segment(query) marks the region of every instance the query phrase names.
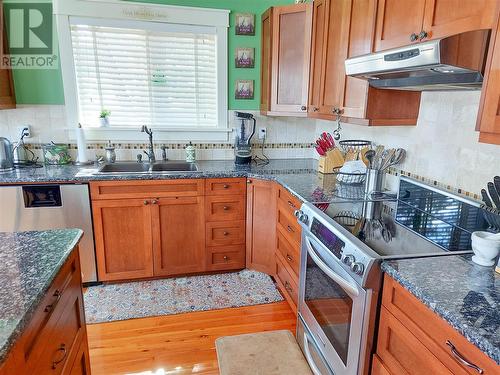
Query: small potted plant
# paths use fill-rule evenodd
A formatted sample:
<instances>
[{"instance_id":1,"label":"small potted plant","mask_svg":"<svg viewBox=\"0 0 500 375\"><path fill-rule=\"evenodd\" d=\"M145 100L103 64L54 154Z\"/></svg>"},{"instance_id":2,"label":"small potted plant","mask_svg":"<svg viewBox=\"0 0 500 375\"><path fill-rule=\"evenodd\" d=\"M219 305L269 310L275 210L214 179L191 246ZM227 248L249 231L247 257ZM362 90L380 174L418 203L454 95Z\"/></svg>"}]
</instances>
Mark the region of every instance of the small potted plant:
<instances>
[{"instance_id":1,"label":"small potted plant","mask_svg":"<svg viewBox=\"0 0 500 375\"><path fill-rule=\"evenodd\" d=\"M109 125L109 117L111 113L109 110L103 109L102 109L99 116L100 122L101 127L108 127Z\"/></svg>"}]
</instances>

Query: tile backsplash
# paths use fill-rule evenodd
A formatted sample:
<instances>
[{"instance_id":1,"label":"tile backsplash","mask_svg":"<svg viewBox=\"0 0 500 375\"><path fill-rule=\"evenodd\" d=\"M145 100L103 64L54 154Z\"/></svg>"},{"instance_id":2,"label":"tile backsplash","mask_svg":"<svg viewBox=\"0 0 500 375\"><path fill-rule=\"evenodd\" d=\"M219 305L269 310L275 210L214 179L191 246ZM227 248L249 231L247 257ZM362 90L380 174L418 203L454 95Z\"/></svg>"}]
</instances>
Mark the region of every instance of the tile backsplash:
<instances>
[{"instance_id":1,"label":"tile backsplash","mask_svg":"<svg viewBox=\"0 0 500 375\"><path fill-rule=\"evenodd\" d=\"M407 151L407 160L397 169L431 180L437 181L443 185L477 194L495 175L499 175L500 146L477 143L478 134L474 129L479 103L480 91L466 92L423 92L417 127L369 127L347 124L342 124L342 139L365 139L391 147L404 147ZM265 153L270 159L285 158L306 158L317 157L312 144L321 131L332 131L336 127L334 122L301 118L273 117L261 116L258 111L245 111L255 114L258 128L265 127L267 131ZM0 111L0 136L5 136L12 140L18 139L21 125L30 124L32 129L32 137L25 141L37 149L40 144L52 141L69 144L64 105L22 105L17 109ZM233 159L232 143L208 143L196 142L198 160ZM118 160L133 160L139 150L146 147L143 134L137 132L137 143L116 143ZM168 143L167 145L169 159L183 159L185 155L182 143ZM94 159L96 154L100 155L104 153L104 142L100 143L89 142L87 153L89 158ZM254 138L256 154L260 154L259 141L256 134ZM229 111L230 124L234 125L233 111ZM160 158L161 151L157 150Z\"/></svg>"},{"instance_id":2,"label":"tile backsplash","mask_svg":"<svg viewBox=\"0 0 500 375\"><path fill-rule=\"evenodd\" d=\"M446 186L478 194L495 175L500 175L500 146L478 143L478 134L475 130L476 119L479 105L480 91L470 92L457 91L453 92L422 92L420 112L417 127L399 127L395 126L379 127L366 127L348 124L342 124L342 139L365 139L391 147L401 147L407 149L407 157L405 162L397 168L430 180L434 180ZM319 134L323 131L330 131L335 128L333 123L327 121L319 120L316 124L316 133Z\"/></svg>"}]
</instances>

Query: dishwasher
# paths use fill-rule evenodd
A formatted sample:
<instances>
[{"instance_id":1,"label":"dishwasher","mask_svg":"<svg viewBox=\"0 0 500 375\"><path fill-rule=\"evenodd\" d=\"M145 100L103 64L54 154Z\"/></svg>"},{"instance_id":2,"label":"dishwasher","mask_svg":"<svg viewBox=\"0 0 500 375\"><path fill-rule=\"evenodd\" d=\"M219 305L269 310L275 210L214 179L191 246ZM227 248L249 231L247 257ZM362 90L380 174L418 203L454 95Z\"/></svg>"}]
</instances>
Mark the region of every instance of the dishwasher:
<instances>
[{"instance_id":1,"label":"dishwasher","mask_svg":"<svg viewBox=\"0 0 500 375\"><path fill-rule=\"evenodd\" d=\"M88 184L44 184L42 185L18 185L0 186L0 231L7 232L56 229L63 228L78 228L83 230L84 234L80 242L79 247L82 275L82 280L87 285L97 283L96 263Z\"/></svg>"}]
</instances>

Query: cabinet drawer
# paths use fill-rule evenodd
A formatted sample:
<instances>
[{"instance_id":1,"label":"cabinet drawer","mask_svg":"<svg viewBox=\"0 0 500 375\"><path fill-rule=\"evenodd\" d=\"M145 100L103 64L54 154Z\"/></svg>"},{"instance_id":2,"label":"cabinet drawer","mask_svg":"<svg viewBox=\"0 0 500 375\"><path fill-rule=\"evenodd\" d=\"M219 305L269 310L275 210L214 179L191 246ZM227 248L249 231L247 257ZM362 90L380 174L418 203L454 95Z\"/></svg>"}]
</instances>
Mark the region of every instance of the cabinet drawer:
<instances>
[{"instance_id":1,"label":"cabinet drawer","mask_svg":"<svg viewBox=\"0 0 500 375\"><path fill-rule=\"evenodd\" d=\"M290 269L297 278L299 274L300 262L300 248L296 245L292 245L279 231L277 234L277 250L281 255L289 269Z\"/></svg>"},{"instance_id":2,"label":"cabinet drawer","mask_svg":"<svg viewBox=\"0 0 500 375\"><path fill-rule=\"evenodd\" d=\"M383 306L381 311L377 347L377 353L389 371L395 374L404 374L419 375L436 374L449 375L453 374L445 365L441 363L437 357L424 345L397 319Z\"/></svg>"},{"instance_id":3,"label":"cabinet drawer","mask_svg":"<svg viewBox=\"0 0 500 375\"><path fill-rule=\"evenodd\" d=\"M447 342L451 343L464 359L482 369L485 375L498 373L498 367L494 361L483 353L450 325L428 308L414 296L388 275L385 274L382 301L382 305L427 348L435 356L454 374L466 374L477 375L477 371L460 363L460 360L456 358Z\"/></svg>"},{"instance_id":4,"label":"cabinet drawer","mask_svg":"<svg viewBox=\"0 0 500 375\"><path fill-rule=\"evenodd\" d=\"M52 330L63 312L64 308L75 288L80 288L80 269L78 255L78 249L74 249L73 253L54 280L26 329L22 339L22 351L24 356L24 360L36 362L37 358L41 355L41 349L45 346L49 339Z\"/></svg>"},{"instance_id":5,"label":"cabinet drawer","mask_svg":"<svg viewBox=\"0 0 500 375\"><path fill-rule=\"evenodd\" d=\"M245 268L245 245L235 245L231 246L213 247L207 248L207 265L207 270L225 270L240 269Z\"/></svg>"},{"instance_id":6,"label":"cabinet drawer","mask_svg":"<svg viewBox=\"0 0 500 375\"><path fill-rule=\"evenodd\" d=\"M277 221L277 225L278 229L284 236L288 240L293 244L300 244L301 240L301 228L294 215L291 215L288 209L284 205L280 200L278 203Z\"/></svg>"},{"instance_id":7,"label":"cabinet drawer","mask_svg":"<svg viewBox=\"0 0 500 375\"><path fill-rule=\"evenodd\" d=\"M297 310L298 296L298 286L296 281L294 277L289 273L284 265L284 261L279 252L276 256L276 280L279 286L293 310L295 311Z\"/></svg>"},{"instance_id":8,"label":"cabinet drawer","mask_svg":"<svg viewBox=\"0 0 500 375\"><path fill-rule=\"evenodd\" d=\"M246 191L246 178L222 178L220 179L205 179L205 195L245 195Z\"/></svg>"},{"instance_id":9,"label":"cabinet drawer","mask_svg":"<svg viewBox=\"0 0 500 375\"><path fill-rule=\"evenodd\" d=\"M282 207L287 209L286 210L292 215L294 215L295 210L299 210L302 203L300 200L295 197L284 188L283 187L279 187L278 192L278 198L281 203L282 203Z\"/></svg>"},{"instance_id":10,"label":"cabinet drawer","mask_svg":"<svg viewBox=\"0 0 500 375\"><path fill-rule=\"evenodd\" d=\"M245 244L245 223L244 219L239 221L229 222L210 222L206 224L206 240L207 246L211 247L213 246L234 245Z\"/></svg>"},{"instance_id":11,"label":"cabinet drawer","mask_svg":"<svg viewBox=\"0 0 500 375\"><path fill-rule=\"evenodd\" d=\"M240 196L210 196L206 197L205 214L206 212L206 221L220 221L245 220L245 209L246 203L245 196L238 195Z\"/></svg>"},{"instance_id":12,"label":"cabinet drawer","mask_svg":"<svg viewBox=\"0 0 500 375\"><path fill-rule=\"evenodd\" d=\"M79 348L85 334L85 326L81 290L81 283L79 275L75 275L64 291L60 300L55 308L54 312L61 310L58 319L54 319L55 315L51 318L44 329L39 335L33 350L26 363L27 365L28 373L39 374L59 374L64 373L66 368L71 365L76 353Z\"/></svg>"},{"instance_id":13,"label":"cabinet drawer","mask_svg":"<svg viewBox=\"0 0 500 375\"><path fill-rule=\"evenodd\" d=\"M167 197L180 196L192 196L203 195L204 179L177 179L175 180L151 181L143 181L139 180L129 181L104 181L90 182L90 187L91 197L93 200L102 199L141 198Z\"/></svg>"}]
</instances>

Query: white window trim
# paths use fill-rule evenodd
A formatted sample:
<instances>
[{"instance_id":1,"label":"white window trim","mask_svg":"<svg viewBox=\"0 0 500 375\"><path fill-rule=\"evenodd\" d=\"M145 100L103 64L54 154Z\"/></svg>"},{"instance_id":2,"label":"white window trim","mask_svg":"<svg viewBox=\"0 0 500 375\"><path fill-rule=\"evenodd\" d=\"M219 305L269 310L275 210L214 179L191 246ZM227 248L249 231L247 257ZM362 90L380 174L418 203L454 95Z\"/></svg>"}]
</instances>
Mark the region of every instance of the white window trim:
<instances>
[{"instance_id":1,"label":"white window trim","mask_svg":"<svg viewBox=\"0 0 500 375\"><path fill-rule=\"evenodd\" d=\"M154 124L145 124L152 127L155 132L155 140L162 141L215 141L228 142L231 131L228 120L228 41L227 30L229 26L229 10L178 6L138 3L113 0L54 0L53 6L59 38L60 61L63 81L65 104L69 129L69 139L76 140L76 131L70 131L77 128L79 117L78 113L79 107L70 28L70 17L83 17L97 19L129 20L131 25L136 21L147 21L153 23L181 24L212 27L216 29L217 45L217 79L218 83L217 92L218 97L217 104L218 126L214 129L155 129ZM96 128L87 128L85 131L87 140L100 141L106 140L123 141L137 141L139 132L128 129L114 128L110 129Z\"/></svg>"}]
</instances>

